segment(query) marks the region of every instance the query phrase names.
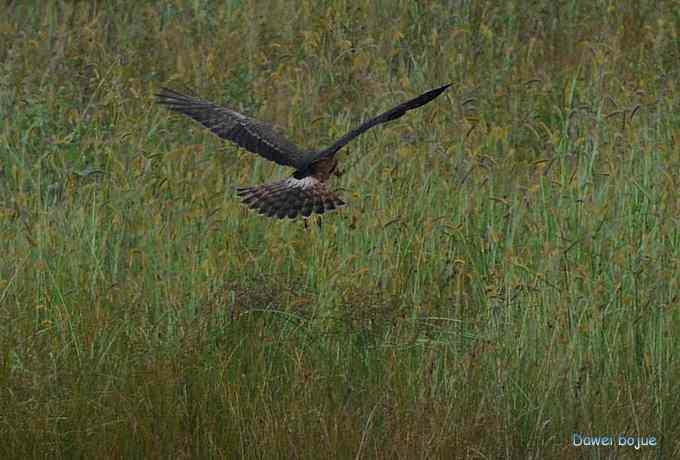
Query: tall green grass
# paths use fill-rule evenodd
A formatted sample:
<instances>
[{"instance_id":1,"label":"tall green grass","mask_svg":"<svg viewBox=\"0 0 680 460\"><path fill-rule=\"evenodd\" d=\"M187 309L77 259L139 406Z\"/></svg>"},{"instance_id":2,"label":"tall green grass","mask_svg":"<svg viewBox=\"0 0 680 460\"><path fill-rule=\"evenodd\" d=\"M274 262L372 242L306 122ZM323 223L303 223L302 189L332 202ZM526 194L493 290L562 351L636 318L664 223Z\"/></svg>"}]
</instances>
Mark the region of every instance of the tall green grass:
<instances>
[{"instance_id":1,"label":"tall green grass","mask_svg":"<svg viewBox=\"0 0 680 460\"><path fill-rule=\"evenodd\" d=\"M0 11L0 458L6 458L605 458L675 458L680 456L680 363L680 179L678 63L680 59L680 10L672 4L647 1L414 2L402 1L258 1L72 2L5 1ZM183 88L279 124L298 144L322 147L365 118L446 81L455 85L432 104L358 138L341 155L343 176L333 183L350 206L303 226L301 222L267 220L240 207L233 188L282 178L290 172L216 139L201 128L152 104L159 86ZM657 448L577 448L570 446L572 434L656 436Z\"/></svg>"}]
</instances>

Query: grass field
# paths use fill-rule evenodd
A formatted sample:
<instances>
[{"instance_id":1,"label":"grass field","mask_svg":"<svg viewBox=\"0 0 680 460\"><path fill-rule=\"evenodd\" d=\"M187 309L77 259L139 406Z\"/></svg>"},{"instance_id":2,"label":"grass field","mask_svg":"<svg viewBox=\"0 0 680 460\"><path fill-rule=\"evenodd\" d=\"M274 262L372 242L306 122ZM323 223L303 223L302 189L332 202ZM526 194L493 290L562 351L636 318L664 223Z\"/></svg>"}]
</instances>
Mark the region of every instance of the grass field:
<instances>
[{"instance_id":1,"label":"grass field","mask_svg":"<svg viewBox=\"0 0 680 460\"><path fill-rule=\"evenodd\" d=\"M680 8L672 2L588 0L418 2L402 0L258 1L7 1L0 11L0 458L261 458L680 459L680 87ZM160 86L183 89L279 124L294 141L308 147L324 147L362 120L447 81L455 84L434 102L351 142L339 158L345 174L331 184L350 205L313 222L267 220L241 207L233 188L277 180L292 172L218 140L201 127L152 103ZM572 447L572 435L656 437L657 447Z\"/></svg>"}]
</instances>

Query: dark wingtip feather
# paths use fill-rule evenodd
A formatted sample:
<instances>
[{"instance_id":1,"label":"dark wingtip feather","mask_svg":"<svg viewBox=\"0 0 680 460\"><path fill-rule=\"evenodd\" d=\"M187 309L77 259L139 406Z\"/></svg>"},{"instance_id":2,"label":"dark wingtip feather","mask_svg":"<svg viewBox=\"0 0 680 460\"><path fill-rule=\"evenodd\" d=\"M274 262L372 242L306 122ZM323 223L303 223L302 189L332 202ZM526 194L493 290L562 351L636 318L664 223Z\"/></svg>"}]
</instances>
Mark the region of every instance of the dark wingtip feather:
<instances>
[{"instance_id":1,"label":"dark wingtip feather","mask_svg":"<svg viewBox=\"0 0 680 460\"><path fill-rule=\"evenodd\" d=\"M158 103L162 103L163 99L170 98L175 98L179 96L184 96L175 91L165 87L161 87L158 92L153 95L157 98L156 101Z\"/></svg>"},{"instance_id":2,"label":"dark wingtip feather","mask_svg":"<svg viewBox=\"0 0 680 460\"><path fill-rule=\"evenodd\" d=\"M195 97L184 94L166 87L161 87L158 92L154 95L156 98L155 102L165 106L171 110L177 111L177 108L191 104L205 104L205 102L200 100Z\"/></svg>"},{"instance_id":3,"label":"dark wingtip feather","mask_svg":"<svg viewBox=\"0 0 680 460\"><path fill-rule=\"evenodd\" d=\"M436 98L448 88L453 84L449 83L440 87L430 90L413 100L413 105L409 105L408 109L419 107L426 104Z\"/></svg>"},{"instance_id":4,"label":"dark wingtip feather","mask_svg":"<svg viewBox=\"0 0 680 460\"><path fill-rule=\"evenodd\" d=\"M445 90L449 87L452 86L453 83L449 83L435 89L436 91L440 91L441 92Z\"/></svg>"}]
</instances>

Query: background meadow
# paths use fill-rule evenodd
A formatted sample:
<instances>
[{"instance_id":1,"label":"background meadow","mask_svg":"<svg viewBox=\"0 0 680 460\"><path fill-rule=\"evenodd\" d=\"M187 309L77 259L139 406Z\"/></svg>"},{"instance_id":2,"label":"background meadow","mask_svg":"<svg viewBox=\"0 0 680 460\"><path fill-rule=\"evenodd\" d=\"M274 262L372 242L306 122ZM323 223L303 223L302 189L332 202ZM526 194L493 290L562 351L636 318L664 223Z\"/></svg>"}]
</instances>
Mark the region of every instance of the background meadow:
<instances>
[{"instance_id":1,"label":"background meadow","mask_svg":"<svg viewBox=\"0 0 680 460\"><path fill-rule=\"evenodd\" d=\"M327 1L25 1L3 1L0 17L0 458L460 458L473 459L680 458L680 230L680 88L680 8L672 2L636 1ZM343 176L333 182L349 206L311 222L267 220L241 208L233 188L280 179L292 172L214 138L207 130L152 103L160 86L183 89L276 123L295 141L310 148L324 146L369 116L448 81L455 84L432 104L354 140L340 155ZM571 433L657 437L658 448L573 448Z\"/></svg>"}]
</instances>

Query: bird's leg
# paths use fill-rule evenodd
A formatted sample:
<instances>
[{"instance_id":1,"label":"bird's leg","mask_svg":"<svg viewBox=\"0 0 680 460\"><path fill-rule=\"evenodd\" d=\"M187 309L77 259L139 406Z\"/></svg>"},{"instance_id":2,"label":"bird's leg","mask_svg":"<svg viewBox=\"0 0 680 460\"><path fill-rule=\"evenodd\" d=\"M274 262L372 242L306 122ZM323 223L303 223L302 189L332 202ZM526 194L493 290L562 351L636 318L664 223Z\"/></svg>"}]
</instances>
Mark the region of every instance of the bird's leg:
<instances>
[{"instance_id":1,"label":"bird's leg","mask_svg":"<svg viewBox=\"0 0 680 460\"><path fill-rule=\"evenodd\" d=\"M315 216L314 215L304 218L303 217L304 229L309 232L309 221L316 222L319 228L321 228L322 220L319 216Z\"/></svg>"}]
</instances>

